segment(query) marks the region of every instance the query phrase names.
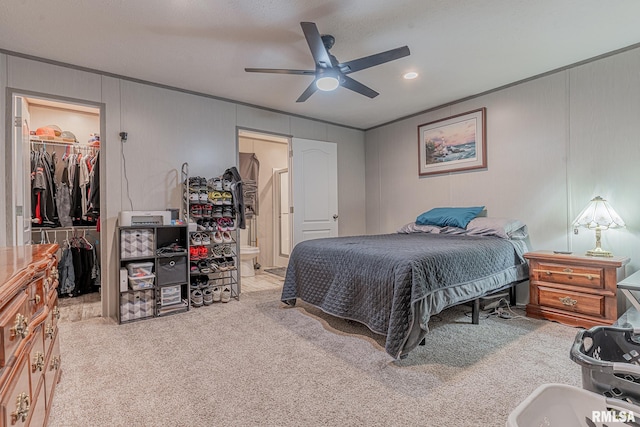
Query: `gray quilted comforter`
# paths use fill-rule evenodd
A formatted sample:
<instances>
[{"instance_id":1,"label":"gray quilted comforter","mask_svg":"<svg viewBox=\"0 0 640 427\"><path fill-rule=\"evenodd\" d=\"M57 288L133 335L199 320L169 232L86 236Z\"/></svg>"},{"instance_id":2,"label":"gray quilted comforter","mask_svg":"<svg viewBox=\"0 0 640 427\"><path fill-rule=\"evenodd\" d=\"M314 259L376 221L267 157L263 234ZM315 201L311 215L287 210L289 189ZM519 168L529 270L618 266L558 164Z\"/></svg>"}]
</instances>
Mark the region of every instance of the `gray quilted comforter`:
<instances>
[{"instance_id":1,"label":"gray quilted comforter","mask_svg":"<svg viewBox=\"0 0 640 427\"><path fill-rule=\"evenodd\" d=\"M297 297L329 314L363 323L376 333L386 336L385 350L395 358L399 358L414 349L426 334L430 317L448 307L472 300L528 277L528 266L522 255L528 250L524 242L491 237L414 233L328 238L304 241L296 245L291 253L281 298L287 304L294 305Z\"/></svg>"}]
</instances>

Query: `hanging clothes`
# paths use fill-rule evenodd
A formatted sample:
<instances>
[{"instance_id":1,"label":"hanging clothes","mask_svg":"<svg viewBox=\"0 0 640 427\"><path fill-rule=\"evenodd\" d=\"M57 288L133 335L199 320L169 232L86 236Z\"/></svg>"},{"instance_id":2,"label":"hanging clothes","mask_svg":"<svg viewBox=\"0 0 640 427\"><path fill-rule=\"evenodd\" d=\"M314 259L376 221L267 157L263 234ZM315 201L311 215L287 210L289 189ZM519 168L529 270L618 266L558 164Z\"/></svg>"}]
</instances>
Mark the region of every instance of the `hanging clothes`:
<instances>
[{"instance_id":1,"label":"hanging clothes","mask_svg":"<svg viewBox=\"0 0 640 427\"><path fill-rule=\"evenodd\" d=\"M257 215L258 215L258 183L260 163L255 153L239 153L239 172L242 182L243 194L243 198L245 209L245 218L250 219Z\"/></svg>"},{"instance_id":2,"label":"hanging clothes","mask_svg":"<svg viewBox=\"0 0 640 427\"><path fill-rule=\"evenodd\" d=\"M31 174L31 203L32 209L31 213L32 221L36 224L43 227L55 227L59 226L57 210L55 202L56 188L54 179L55 171L55 152L53 155L46 151L45 147L36 150L32 149L30 154Z\"/></svg>"},{"instance_id":3,"label":"hanging clothes","mask_svg":"<svg viewBox=\"0 0 640 427\"><path fill-rule=\"evenodd\" d=\"M231 182L231 189L234 207L237 218L237 227L241 229L246 229L245 214L245 210L243 194L243 186L242 179L236 167L235 166L226 170L222 177L230 182Z\"/></svg>"}]
</instances>

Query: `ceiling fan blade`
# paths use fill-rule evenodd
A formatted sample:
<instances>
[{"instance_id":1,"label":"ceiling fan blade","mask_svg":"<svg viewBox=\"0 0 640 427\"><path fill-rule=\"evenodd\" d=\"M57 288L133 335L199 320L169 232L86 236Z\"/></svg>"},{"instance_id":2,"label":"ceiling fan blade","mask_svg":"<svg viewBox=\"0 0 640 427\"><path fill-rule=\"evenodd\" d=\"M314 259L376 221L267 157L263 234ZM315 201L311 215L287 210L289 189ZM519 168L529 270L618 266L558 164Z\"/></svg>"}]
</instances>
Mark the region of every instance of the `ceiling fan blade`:
<instances>
[{"instance_id":1,"label":"ceiling fan blade","mask_svg":"<svg viewBox=\"0 0 640 427\"><path fill-rule=\"evenodd\" d=\"M245 68L246 73L247 72L273 73L280 74L284 74L307 75L315 75L315 70L304 70L282 69L260 68Z\"/></svg>"},{"instance_id":2,"label":"ceiling fan blade","mask_svg":"<svg viewBox=\"0 0 640 427\"><path fill-rule=\"evenodd\" d=\"M325 46L315 23L311 22L300 22L301 26L315 62L318 67L325 68L332 68L332 63L328 52Z\"/></svg>"},{"instance_id":3,"label":"ceiling fan blade","mask_svg":"<svg viewBox=\"0 0 640 427\"><path fill-rule=\"evenodd\" d=\"M317 88L316 84L315 79L314 80L306 89L300 96L296 101L297 102L303 102L307 100L312 94L316 92Z\"/></svg>"},{"instance_id":4,"label":"ceiling fan blade","mask_svg":"<svg viewBox=\"0 0 640 427\"><path fill-rule=\"evenodd\" d=\"M398 48L372 55L354 60L343 63L339 65L343 73L347 74L395 60L410 55L409 49L406 45L402 47Z\"/></svg>"},{"instance_id":5,"label":"ceiling fan blade","mask_svg":"<svg viewBox=\"0 0 640 427\"><path fill-rule=\"evenodd\" d=\"M347 76L342 76L341 86L361 94L370 98L373 98L379 95L379 93L370 88Z\"/></svg>"}]
</instances>

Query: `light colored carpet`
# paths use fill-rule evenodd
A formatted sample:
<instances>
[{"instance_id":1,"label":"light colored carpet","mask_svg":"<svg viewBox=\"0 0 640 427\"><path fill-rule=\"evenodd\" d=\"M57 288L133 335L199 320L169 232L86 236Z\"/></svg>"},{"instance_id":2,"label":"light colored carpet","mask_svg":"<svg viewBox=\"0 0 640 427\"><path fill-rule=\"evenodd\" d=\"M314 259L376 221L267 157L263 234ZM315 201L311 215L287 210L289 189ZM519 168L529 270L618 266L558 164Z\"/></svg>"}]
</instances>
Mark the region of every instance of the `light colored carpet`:
<instances>
[{"instance_id":1,"label":"light colored carpet","mask_svg":"<svg viewBox=\"0 0 640 427\"><path fill-rule=\"evenodd\" d=\"M100 426L342 426L503 426L509 413L540 384L556 382L580 386L580 367L569 359L569 349L578 330L550 322L525 319L506 320L493 317L471 326L465 307L449 309L432 319L427 345L412 351L407 359L396 361L385 353L381 338L361 325L329 316L301 302L294 308L284 307L279 300L280 290L244 293L239 301L198 308L182 314L117 326L101 318L60 324L63 373L54 398L49 427Z\"/></svg>"}]
</instances>

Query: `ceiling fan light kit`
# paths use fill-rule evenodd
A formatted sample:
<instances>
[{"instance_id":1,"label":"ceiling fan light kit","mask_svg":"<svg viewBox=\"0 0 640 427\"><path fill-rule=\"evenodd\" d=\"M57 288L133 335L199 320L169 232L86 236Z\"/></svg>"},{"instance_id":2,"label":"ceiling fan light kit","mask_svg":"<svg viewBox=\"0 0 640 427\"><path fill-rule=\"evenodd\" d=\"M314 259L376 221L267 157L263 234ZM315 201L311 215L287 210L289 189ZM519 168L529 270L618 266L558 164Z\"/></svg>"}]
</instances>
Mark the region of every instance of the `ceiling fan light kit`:
<instances>
[{"instance_id":1,"label":"ceiling fan light kit","mask_svg":"<svg viewBox=\"0 0 640 427\"><path fill-rule=\"evenodd\" d=\"M272 69L262 68L245 68L245 72L255 72L281 74L308 75L314 76L314 80L295 102L305 102L316 90L329 91L335 90L340 86L373 99L378 95L376 91L349 77L348 74L408 56L410 53L409 48L405 46L365 57L342 63L329 53L336 39L330 35L320 35L315 23L309 22L301 22L301 26L315 63L315 70Z\"/></svg>"}]
</instances>

